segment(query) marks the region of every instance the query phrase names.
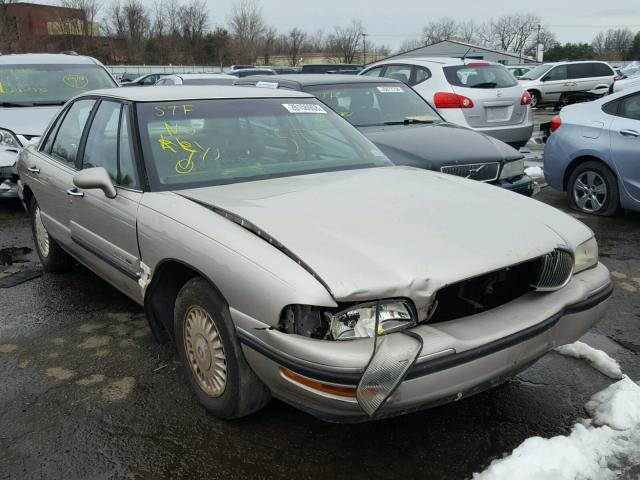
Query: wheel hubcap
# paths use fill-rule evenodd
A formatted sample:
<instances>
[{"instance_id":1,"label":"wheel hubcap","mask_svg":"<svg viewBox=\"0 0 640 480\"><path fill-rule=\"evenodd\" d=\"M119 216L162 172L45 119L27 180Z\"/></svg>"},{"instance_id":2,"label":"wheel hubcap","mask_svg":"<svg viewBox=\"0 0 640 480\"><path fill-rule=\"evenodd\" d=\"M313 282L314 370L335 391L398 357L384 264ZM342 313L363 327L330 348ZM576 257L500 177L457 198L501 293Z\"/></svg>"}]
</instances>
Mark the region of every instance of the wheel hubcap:
<instances>
[{"instance_id":1,"label":"wheel hubcap","mask_svg":"<svg viewBox=\"0 0 640 480\"><path fill-rule=\"evenodd\" d=\"M608 192L606 184L602 176L598 173L594 171L586 171L579 175L574 184L573 189L573 197L576 204L582 211L589 213L597 212L602 209L607 199Z\"/></svg>"},{"instance_id":2,"label":"wheel hubcap","mask_svg":"<svg viewBox=\"0 0 640 480\"><path fill-rule=\"evenodd\" d=\"M42 221L40 208L36 206L35 217L35 227L36 241L40 252L43 257L48 257L49 251L49 237L45 227Z\"/></svg>"},{"instance_id":3,"label":"wheel hubcap","mask_svg":"<svg viewBox=\"0 0 640 480\"><path fill-rule=\"evenodd\" d=\"M210 315L203 307L193 306L187 312L184 324L184 343L190 367L200 387L208 396L217 397L223 394L226 385L227 371L226 357L219 333Z\"/></svg>"}]
</instances>

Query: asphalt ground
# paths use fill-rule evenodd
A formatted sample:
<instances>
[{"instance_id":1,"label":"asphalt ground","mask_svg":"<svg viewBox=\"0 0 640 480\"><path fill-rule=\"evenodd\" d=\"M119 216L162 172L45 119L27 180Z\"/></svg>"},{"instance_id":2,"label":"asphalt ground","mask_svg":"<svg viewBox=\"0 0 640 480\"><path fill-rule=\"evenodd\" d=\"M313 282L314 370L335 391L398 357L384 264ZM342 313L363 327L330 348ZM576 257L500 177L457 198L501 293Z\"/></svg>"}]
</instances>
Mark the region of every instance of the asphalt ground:
<instances>
[{"instance_id":1,"label":"asphalt ground","mask_svg":"<svg viewBox=\"0 0 640 480\"><path fill-rule=\"evenodd\" d=\"M591 395L613 382L583 362L551 352L519 376L496 388L455 403L393 419L354 425L336 425L323 422L274 399L265 409L243 420L223 422L206 413L198 404L172 346L155 344L141 308L83 267L77 266L69 274L46 274L10 288L0 289L0 479L43 478L49 479L106 478L162 479L167 478L381 478L460 479L469 477L532 436L549 437L568 433L575 422L586 416L583 406ZM640 215L629 213L613 218L588 217L568 210L563 195L544 187L536 199L566 211L592 227L600 244L601 261L611 269L615 287L608 315L585 336L587 343L604 350L620 362L624 372L636 381L640 379ZM0 205L0 259L5 265L0 270L39 268L33 248L28 216L17 201L1 200ZM630 467L631 474L640 476L640 468Z\"/></svg>"}]
</instances>

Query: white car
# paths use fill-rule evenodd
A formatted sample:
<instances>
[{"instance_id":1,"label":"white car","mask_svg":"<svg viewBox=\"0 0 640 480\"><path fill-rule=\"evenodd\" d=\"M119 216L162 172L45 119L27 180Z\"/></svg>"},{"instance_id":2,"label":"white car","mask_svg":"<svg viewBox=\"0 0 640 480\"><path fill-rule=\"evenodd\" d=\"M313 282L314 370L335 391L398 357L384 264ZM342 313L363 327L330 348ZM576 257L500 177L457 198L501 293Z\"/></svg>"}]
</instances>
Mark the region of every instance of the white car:
<instances>
[{"instance_id":1,"label":"white car","mask_svg":"<svg viewBox=\"0 0 640 480\"><path fill-rule=\"evenodd\" d=\"M617 81L613 83L612 88L612 93L616 93L630 88L634 88L640 87L640 75L626 78Z\"/></svg>"},{"instance_id":2,"label":"white car","mask_svg":"<svg viewBox=\"0 0 640 480\"><path fill-rule=\"evenodd\" d=\"M502 64L476 60L463 60L455 58L424 58L402 58L386 60L372 64L363 70L360 75L393 78L402 81L411 87L433 106L448 122L474 129L496 138L516 148L520 148L526 144L531 137L534 127L530 96L507 69Z\"/></svg>"}]
</instances>

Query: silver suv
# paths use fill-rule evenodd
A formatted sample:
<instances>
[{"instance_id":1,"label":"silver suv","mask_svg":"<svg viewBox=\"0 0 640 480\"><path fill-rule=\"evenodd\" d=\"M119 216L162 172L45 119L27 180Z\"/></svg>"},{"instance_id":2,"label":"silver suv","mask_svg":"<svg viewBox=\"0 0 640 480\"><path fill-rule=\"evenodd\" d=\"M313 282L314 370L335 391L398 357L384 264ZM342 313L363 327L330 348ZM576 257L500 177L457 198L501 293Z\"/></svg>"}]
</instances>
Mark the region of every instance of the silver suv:
<instances>
[{"instance_id":1,"label":"silver suv","mask_svg":"<svg viewBox=\"0 0 640 480\"><path fill-rule=\"evenodd\" d=\"M464 126L482 132L505 142L516 148L524 146L531 137L534 124L529 95L508 70L501 64L477 60L465 60L454 58L399 58L378 62L369 66L359 74L363 75L393 78L402 81L410 86L434 107L448 122Z\"/></svg>"},{"instance_id":2,"label":"silver suv","mask_svg":"<svg viewBox=\"0 0 640 480\"><path fill-rule=\"evenodd\" d=\"M37 142L50 121L64 103L71 98L86 91L117 86L116 82L101 63L93 58L74 54L18 54L0 56L0 197L15 197L17 176L16 163L18 151L29 142Z\"/></svg>"},{"instance_id":3,"label":"silver suv","mask_svg":"<svg viewBox=\"0 0 640 480\"><path fill-rule=\"evenodd\" d=\"M616 75L613 69L606 62L592 61L577 61L573 62L559 62L540 65L520 77L520 83L531 94L531 103L533 107L545 104L561 104L564 97L579 92L588 92L596 94L605 94L614 82Z\"/></svg>"}]
</instances>

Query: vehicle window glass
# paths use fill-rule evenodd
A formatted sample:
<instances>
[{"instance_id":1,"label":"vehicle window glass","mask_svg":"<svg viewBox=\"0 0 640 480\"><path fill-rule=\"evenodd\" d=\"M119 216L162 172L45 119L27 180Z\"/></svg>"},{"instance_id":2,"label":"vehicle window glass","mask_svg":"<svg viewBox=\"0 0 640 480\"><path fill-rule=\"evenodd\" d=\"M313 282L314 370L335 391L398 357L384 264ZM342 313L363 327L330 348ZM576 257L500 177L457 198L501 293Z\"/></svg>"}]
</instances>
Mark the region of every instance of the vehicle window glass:
<instances>
[{"instance_id":1,"label":"vehicle window glass","mask_svg":"<svg viewBox=\"0 0 640 480\"><path fill-rule=\"evenodd\" d=\"M416 92L407 86L400 83L391 83L377 82L377 83L322 85L309 87L304 90L311 93L352 124L359 127L409 122L437 123L441 121L439 116Z\"/></svg>"},{"instance_id":2,"label":"vehicle window glass","mask_svg":"<svg viewBox=\"0 0 640 480\"><path fill-rule=\"evenodd\" d=\"M546 65L542 64L532 69L525 73L522 77L523 80L533 80L538 79L544 76L548 70L553 66L551 65Z\"/></svg>"},{"instance_id":3,"label":"vehicle window glass","mask_svg":"<svg viewBox=\"0 0 640 480\"><path fill-rule=\"evenodd\" d=\"M620 104L619 115L623 117L635 120L640 120L640 93L632 96L622 99Z\"/></svg>"},{"instance_id":4,"label":"vehicle window glass","mask_svg":"<svg viewBox=\"0 0 640 480\"><path fill-rule=\"evenodd\" d=\"M392 165L385 155L367 139L325 105L313 98L268 98L264 99L239 99L197 100L178 102L141 103L137 105L137 118L147 170L152 188L158 190L190 188L321 172Z\"/></svg>"},{"instance_id":5,"label":"vehicle window glass","mask_svg":"<svg viewBox=\"0 0 640 480\"><path fill-rule=\"evenodd\" d=\"M615 75L613 71L608 65L601 63L594 63L592 64L593 72L593 76L597 77L606 76L611 76Z\"/></svg>"},{"instance_id":6,"label":"vehicle window glass","mask_svg":"<svg viewBox=\"0 0 640 480\"><path fill-rule=\"evenodd\" d=\"M411 73L411 67L404 65L388 65L385 71L384 75L386 78L390 78L401 81L406 84L409 84Z\"/></svg>"},{"instance_id":7,"label":"vehicle window glass","mask_svg":"<svg viewBox=\"0 0 640 480\"><path fill-rule=\"evenodd\" d=\"M382 73L384 67L380 66L382 67L379 67L373 68L363 73L362 74L362 75L376 77L380 77Z\"/></svg>"},{"instance_id":8,"label":"vehicle window glass","mask_svg":"<svg viewBox=\"0 0 640 480\"><path fill-rule=\"evenodd\" d=\"M117 164L118 146L117 141L119 120L121 104L116 102L108 101L102 101L100 104L89 129L83 157L83 168L102 167L106 169L115 184L117 175Z\"/></svg>"},{"instance_id":9,"label":"vehicle window glass","mask_svg":"<svg viewBox=\"0 0 640 480\"><path fill-rule=\"evenodd\" d=\"M51 149L51 156L75 168L75 163L83 131L91 110L95 103L94 99L78 100L70 107L57 133Z\"/></svg>"},{"instance_id":10,"label":"vehicle window glass","mask_svg":"<svg viewBox=\"0 0 640 480\"><path fill-rule=\"evenodd\" d=\"M158 78L158 76L156 75L152 75L147 77L142 81L143 86L144 85L153 85L157 82Z\"/></svg>"},{"instance_id":11,"label":"vehicle window glass","mask_svg":"<svg viewBox=\"0 0 640 480\"><path fill-rule=\"evenodd\" d=\"M40 150L46 153L50 153L53 142L62 120L66 114L66 110L65 112L61 114L57 117L55 122L52 126L46 139Z\"/></svg>"},{"instance_id":12,"label":"vehicle window glass","mask_svg":"<svg viewBox=\"0 0 640 480\"><path fill-rule=\"evenodd\" d=\"M545 77L548 81L552 81L567 80L567 65L561 65L553 68Z\"/></svg>"},{"instance_id":13,"label":"vehicle window glass","mask_svg":"<svg viewBox=\"0 0 640 480\"><path fill-rule=\"evenodd\" d=\"M121 186L133 188L139 188L138 176L136 168L132 139L130 135L129 110L125 105L122 109L120 121L119 140L118 171L116 180L116 184Z\"/></svg>"},{"instance_id":14,"label":"vehicle window glass","mask_svg":"<svg viewBox=\"0 0 640 480\"><path fill-rule=\"evenodd\" d=\"M611 115L617 115L618 113L618 109L620 101L616 100L608 103L603 106L602 109L605 112Z\"/></svg>"},{"instance_id":15,"label":"vehicle window glass","mask_svg":"<svg viewBox=\"0 0 640 480\"><path fill-rule=\"evenodd\" d=\"M38 105L62 105L71 98L88 90L116 87L117 85L108 74L104 68L97 65L24 65L6 64L0 66L0 104L9 103L27 107Z\"/></svg>"},{"instance_id":16,"label":"vehicle window glass","mask_svg":"<svg viewBox=\"0 0 640 480\"><path fill-rule=\"evenodd\" d=\"M446 79L451 85L468 88L509 88L517 85L518 83L513 76L508 72L504 66L500 65L487 64L481 65L468 64L468 65L453 66L443 67Z\"/></svg>"},{"instance_id":17,"label":"vehicle window glass","mask_svg":"<svg viewBox=\"0 0 640 480\"><path fill-rule=\"evenodd\" d=\"M568 72L568 79L575 79L588 78L594 76L592 66L594 64L586 63L579 63L575 64L570 64L567 66Z\"/></svg>"},{"instance_id":18,"label":"vehicle window glass","mask_svg":"<svg viewBox=\"0 0 640 480\"><path fill-rule=\"evenodd\" d=\"M429 70L423 67L414 67L415 76L412 85L415 85L422 82L427 79L431 77L431 74Z\"/></svg>"}]
</instances>

